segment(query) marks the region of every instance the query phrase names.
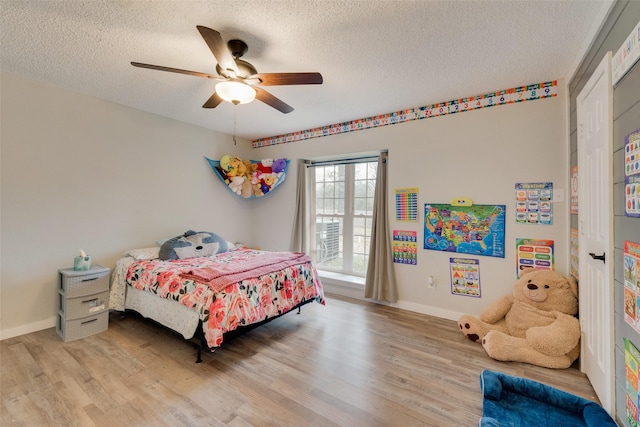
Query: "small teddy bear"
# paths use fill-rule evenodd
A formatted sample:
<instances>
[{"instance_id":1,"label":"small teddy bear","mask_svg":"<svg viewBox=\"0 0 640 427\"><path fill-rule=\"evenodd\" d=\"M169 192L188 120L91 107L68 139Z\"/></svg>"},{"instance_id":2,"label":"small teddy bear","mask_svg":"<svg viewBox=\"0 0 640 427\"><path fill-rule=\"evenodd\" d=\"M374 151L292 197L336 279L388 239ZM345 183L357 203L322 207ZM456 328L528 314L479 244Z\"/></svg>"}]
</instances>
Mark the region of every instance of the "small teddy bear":
<instances>
[{"instance_id":1,"label":"small teddy bear","mask_svg":"<svg viewBox=\"0 0 640 427\"><path fill-rule=\"evenodd\" d=\"M578 358L580 350L580 325L576 315L578 311L578 290L576 282L571 278L567 278L552 270L529 269L522 272L519 280L515 283L512 294L505 296L491 304L477 317L466 315L460 317L458 324L463 334L473 341L481 342L488 355L496 360L523 362L544 367L561 369L568 368Z\"/></svg>"},{"instance_id":2,"label":"small teddy bear","mask_svg":"<svg viewBox=\"0 0 640 427\"><path fill-rule=\"evenodd\" d=\"M235 176L233 177L232 177L228 185L231 190L235 193L239 195L241 195L244 182L247 180L244 176Z\"/></svg>"}]
</instances>

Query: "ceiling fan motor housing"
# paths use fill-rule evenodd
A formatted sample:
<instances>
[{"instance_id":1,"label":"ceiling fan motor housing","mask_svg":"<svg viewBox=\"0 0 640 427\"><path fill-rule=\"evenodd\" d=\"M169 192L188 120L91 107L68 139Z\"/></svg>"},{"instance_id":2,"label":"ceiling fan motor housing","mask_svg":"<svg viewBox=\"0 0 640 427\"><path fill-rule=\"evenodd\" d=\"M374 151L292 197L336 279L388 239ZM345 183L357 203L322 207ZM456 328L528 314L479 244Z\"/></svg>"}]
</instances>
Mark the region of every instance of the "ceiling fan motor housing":
<instances>
[{"instance_id":1,"label":"ceiling fan motor housing","mask_svg":"<svg viewBox=\"0 0 640 427\"><path fill-rule=\"evenodd\" d=\"M256 68L251 64L245 61L236 58L234 61L238 69L239 73L237 77L246 78L253 75L257 74ZM224 70L216 63L216 71L218 74L228 78L233 77L228 70Z\"/></svg>"},{"instance_id":2,"label":"ceiling fan motor housing","mask_svg":"<svg viewBox=\"0 0 640 427\"><path fill-rule=\"evenodd\" d=\"M233 57L239 72L238 76L229 75L228 71L223 69L218 65L216 65L216 71L221 75L225 77L237 77L246 78L255 74L257 74L257 70L252 64L240 59L248 50L248 46L244 41L237 39L232 39L227 42L228 48Z\"/></svg>"}]
</instances>

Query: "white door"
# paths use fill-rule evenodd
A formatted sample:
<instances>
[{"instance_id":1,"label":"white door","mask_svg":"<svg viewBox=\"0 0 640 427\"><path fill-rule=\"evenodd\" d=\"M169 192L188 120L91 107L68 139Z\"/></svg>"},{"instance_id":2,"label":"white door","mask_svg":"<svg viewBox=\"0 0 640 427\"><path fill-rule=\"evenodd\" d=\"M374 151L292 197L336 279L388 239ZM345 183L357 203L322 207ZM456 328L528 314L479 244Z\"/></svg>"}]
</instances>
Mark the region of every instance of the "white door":
<instances>
[{"instance_id":1,"label":"white door","mask_svg":"<svg viewBox=\"0 0 640 427\"><path fill-rule=\"evenodd\" d=\"M613 293L613 250L612 147L612 91L610 71L611 54L609 51L577 98L579 234L579 293L580 305L579 314L582 331L581 368L588 376L603 406L610 414L614 415L614 362Z\"/></svg>"}]
</instances>

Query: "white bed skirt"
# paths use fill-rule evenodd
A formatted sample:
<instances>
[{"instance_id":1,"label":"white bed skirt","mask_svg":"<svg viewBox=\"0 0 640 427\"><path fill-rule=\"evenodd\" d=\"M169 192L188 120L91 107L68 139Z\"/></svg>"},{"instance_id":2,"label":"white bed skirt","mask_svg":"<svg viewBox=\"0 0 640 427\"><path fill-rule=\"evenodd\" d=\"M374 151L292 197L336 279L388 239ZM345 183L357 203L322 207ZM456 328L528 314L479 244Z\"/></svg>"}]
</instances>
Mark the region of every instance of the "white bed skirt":
<instances>
[{"instance_id":1,"label":"white bed skirt","mask_svg":"<svg viewBox=\"0 0 640 427\"><path fill-rule=\"evenodd\" d=\"M189 339L193 337L197 328L199 320L198 313L176 302L176 301L159 298L155 295L130 287L129 286L126 293L125 308L133 310L145 317L153 320L181 334L185 339Z\"/></svg>"},{"instance_id":2,"label":"white bed skirt","mask_svg":"<svg viewBox=\"0 0 640 427\"><path fill-rule=\"evenodd\" d=\"M136 260L131 257L125 256L117 261L112 275L109 304L110 309L121 311L128 309L134 310L143 316L151 319L181 334L186 340L193 337L198 326L199 316L197 312L186 307L175 301L159 298L155 295L126 285L126 277L128 266Z\"/></svg>"}]
</instances>

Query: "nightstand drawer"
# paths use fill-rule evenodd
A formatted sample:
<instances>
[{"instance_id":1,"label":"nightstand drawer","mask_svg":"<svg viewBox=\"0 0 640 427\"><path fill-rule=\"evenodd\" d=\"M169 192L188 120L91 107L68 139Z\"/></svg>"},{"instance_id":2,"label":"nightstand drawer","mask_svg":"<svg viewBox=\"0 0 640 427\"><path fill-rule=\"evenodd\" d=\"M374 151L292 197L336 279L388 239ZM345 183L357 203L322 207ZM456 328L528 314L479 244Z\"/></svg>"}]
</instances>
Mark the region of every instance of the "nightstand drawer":
<instances>
[{"instance_id":1,"label":"nightstand drawer","mask_svg":"<svg viewBox=\"0 0 640 427\"><path fill-rule=\"evenodd\" d=\"M94 294L102 291L109 290L109 270L107 269L95 272L82 272L85 274L77 275L69 275L61 274L60 285L60 290L64 292L67 298Z\"/></svg>"},{"instance_id":2,"label":"nightstand drawer","mask_svg":"<svg viewBox=\"0 0 640 427\"><path fill-rule=\"evenodd\" d=\"M107 310L102 313L95 315L72 320L66 320L61 313L58 313L57 323L56 328L58 333L65 342L78 339L84 338L108 329L109 314Z\"/></svg>"},{"instance_id":3,"label":"nightstand drawer","mask_svg":"<svg viewBox=\"0 0 640 427\"><path fill-rule=\"evenodd\" d=\"M66 297L62 292L59 292L59 303L58 310L61 310L66 320L75 319L81 317L97 314L108 309L109 292L108 290L101 293L79 297L71 298Z\"/></svg>"}]
</instances>

